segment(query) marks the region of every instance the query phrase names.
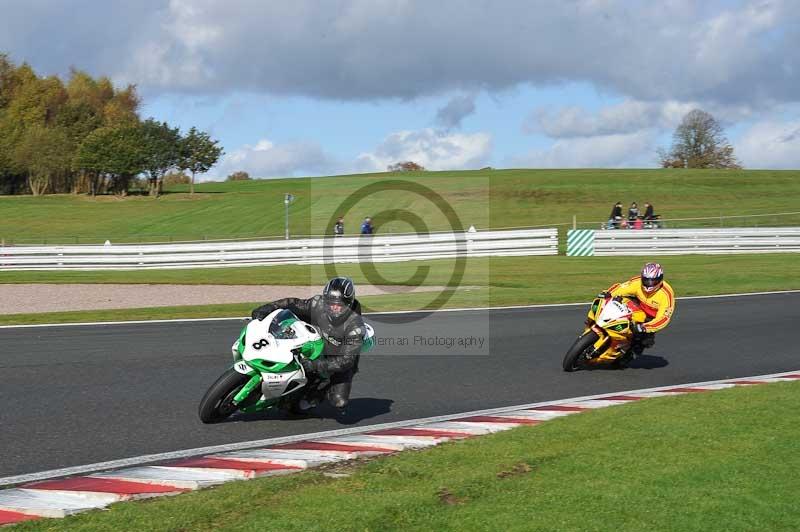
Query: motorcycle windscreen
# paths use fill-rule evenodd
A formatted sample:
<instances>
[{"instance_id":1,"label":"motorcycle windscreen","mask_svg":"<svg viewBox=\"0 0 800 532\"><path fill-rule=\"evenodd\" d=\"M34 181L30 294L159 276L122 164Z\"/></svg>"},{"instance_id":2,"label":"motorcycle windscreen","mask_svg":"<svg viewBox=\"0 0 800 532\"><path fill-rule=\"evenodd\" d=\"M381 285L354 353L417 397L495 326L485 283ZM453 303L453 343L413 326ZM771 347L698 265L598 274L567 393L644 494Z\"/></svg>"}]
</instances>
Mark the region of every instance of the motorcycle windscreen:
<instances>
[{"instance_id":1,"label":"motorcycle windscreen","mask_svg":"<svg viewBox=\"0 0 800 532\"><path fill-rule=\"evenodd\" d=\"M291 311L283 309L273 315L269 325L269 331L271 335L277 339L285 340L286 339L296 339L297 337L293 324L299 321L297 317Z\"/></svg>"},{"instance_id":2,"label":"motorcycle windscreen","mask_svg":"<svg viewBox=\"0 0 800 532\"><path fill-rule=\"evenodd\" d=\"M627 305L618 301L612 300L607 303L603 308L600 314L596 319L597 324L602 327L606 324L617 320L626 318L630 315L631 311Z\"/></svg>"}]
</instances>

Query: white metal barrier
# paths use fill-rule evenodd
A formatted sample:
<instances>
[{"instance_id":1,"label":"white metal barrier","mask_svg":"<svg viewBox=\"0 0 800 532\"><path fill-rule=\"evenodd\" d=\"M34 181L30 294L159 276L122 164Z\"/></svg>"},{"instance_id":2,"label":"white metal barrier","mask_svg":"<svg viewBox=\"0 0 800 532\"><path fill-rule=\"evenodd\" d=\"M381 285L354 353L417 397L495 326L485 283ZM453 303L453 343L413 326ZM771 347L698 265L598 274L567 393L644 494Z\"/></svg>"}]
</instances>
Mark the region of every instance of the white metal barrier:
<instances>
[{"instance_id":1,"label":"white metal barrier","mask_svg":"<svg viewBox=\"0 0 800 532\"><path fill-rule=\"evenodd\" d=\"M385 236L341 237L289 240L233 242L132 245L128 244L114 245L16 246L0 247L0 270L117 270L171 268L225 267L255 265L310 264L356 262L392 262L459 257L554 255L558 253L557 228L520 230Z\"/></svg>"},{"instance_id":2,"label":"white metal barrier","mask_svg":"<svg viewBox=\"0 0 800 532\"><path fill-rule=\"evenodd\" d=\"M605 230L594 231L593 246L593 255L598 256L621 255L668 255L701 254L764 253L800 252L800 227L779 227L775 228L717 228L699 229Z\"/></svg>"}]
</instances>

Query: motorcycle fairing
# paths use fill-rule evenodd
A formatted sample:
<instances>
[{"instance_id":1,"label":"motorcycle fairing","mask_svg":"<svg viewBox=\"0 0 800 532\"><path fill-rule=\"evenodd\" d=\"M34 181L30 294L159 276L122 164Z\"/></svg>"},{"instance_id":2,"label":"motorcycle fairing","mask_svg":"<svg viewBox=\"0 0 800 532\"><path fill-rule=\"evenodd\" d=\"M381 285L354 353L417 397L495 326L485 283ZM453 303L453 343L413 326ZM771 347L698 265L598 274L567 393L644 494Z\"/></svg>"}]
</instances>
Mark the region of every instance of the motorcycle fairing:
<instances>
[{"instance_id":1,"label":"motorcycle fairing","mask_svg":"<svg viewBox=\"0 0 800 532\"><path fill-rule=\"evenodd\" d=\"M610 298L595 298L588 312L588 325L584 332L585 333L592 329L599 337L593 346L594 353L600 353L587 361L591 364L602 364L612 362L626 352L630 345L633 332L631 328L633 322L645 322L646 314L640 308L637 301L629 298L618 299Z\"/></svg>"}]
</instances>

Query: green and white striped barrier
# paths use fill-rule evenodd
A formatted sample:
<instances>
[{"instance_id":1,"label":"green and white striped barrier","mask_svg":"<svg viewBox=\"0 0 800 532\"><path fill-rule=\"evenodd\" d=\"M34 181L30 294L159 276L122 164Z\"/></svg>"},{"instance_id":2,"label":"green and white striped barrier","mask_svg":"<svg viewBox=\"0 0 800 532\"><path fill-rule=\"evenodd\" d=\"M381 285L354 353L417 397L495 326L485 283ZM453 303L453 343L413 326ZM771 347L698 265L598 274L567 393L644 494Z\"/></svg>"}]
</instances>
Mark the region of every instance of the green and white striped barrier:
<instances>
[{"instance_id":1,"label":"green and white striped barrier","mask_svg":"<svg viewBox=\"0 0 800 532\"><path fill-rule=\"evenodd\" d=\"M587 229L574 229L568 231L567 238L567 256L594 256L594 251L595 231Z\"/></svg>"}]
</instances>

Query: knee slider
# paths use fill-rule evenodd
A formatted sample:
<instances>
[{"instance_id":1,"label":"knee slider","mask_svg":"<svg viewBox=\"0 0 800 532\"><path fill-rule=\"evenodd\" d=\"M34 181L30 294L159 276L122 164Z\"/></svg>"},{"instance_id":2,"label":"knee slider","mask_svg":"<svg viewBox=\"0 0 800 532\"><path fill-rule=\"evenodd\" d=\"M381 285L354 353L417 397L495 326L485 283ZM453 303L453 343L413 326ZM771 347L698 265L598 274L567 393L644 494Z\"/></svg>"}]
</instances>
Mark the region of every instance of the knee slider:
<instances>
[{"instance_id":1,"label":"knee slider","mask_svg":"<svg viewBox=\"0 0 800 532\"><path fill-rule=\"evenodd\" d=\"M349 399L340 394L336 393L332 393L329 397L329 400L332 405L333 406L338 409L341 409L347 406Z\"/></svg>"}]
</instances>

